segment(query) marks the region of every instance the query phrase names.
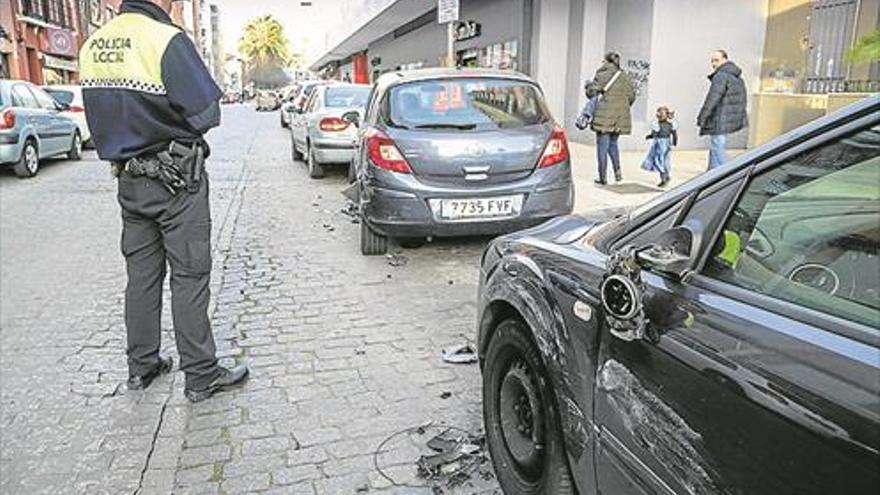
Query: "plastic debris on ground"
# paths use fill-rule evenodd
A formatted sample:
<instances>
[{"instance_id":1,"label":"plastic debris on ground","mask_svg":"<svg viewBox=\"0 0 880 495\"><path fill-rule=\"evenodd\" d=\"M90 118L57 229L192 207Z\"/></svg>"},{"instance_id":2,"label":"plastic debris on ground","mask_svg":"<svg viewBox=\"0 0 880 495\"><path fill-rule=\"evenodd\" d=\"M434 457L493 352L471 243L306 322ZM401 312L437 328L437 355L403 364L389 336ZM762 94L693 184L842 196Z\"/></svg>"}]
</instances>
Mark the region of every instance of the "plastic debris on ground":
<instances>
[{"instance_id":1,"label":"plastic debris on ground","mask_svg":"<svg viewBox=\"0 0 880 495\"><path fill-rule=\"evenodd\" d=\"M386 255L387 262L390 266L395 267L399 267L404 266L408 263L409 259L405 256L401 254L392 252L387 254Z\"/></svg>"},{"instance_id":2,"label":"plastic debris on ground","mask_svg":"<svg viewBox=\"0 0 880 495\"><path fill-rule=\"evenodd\" d=\"M473 346L469 343L461 344L443 350L442 355L443 361L452 364L471 364L477 362L478 358L477 353Z\"/></svg>"},{"instance_id":3,"label":"plastic debris on ground","mask_svg":"<svg viewBox=\"0 0 880 495\"><path fill-rule=\"evenodd\" d=\"M474 434L456 427L444 425L429 424L398 431L386 438L377 448L374 454L374 466L379 474L393 485L404 490L394 493L421 494L438 494L493 493L497 486L494 481L494 475L486 448L485 437L481 434ZM380 461L381 454L387 454L402 451L422 452L414 463L415 472L407 479L399 469L383 467Z\"/></svg>"}]
</instances>

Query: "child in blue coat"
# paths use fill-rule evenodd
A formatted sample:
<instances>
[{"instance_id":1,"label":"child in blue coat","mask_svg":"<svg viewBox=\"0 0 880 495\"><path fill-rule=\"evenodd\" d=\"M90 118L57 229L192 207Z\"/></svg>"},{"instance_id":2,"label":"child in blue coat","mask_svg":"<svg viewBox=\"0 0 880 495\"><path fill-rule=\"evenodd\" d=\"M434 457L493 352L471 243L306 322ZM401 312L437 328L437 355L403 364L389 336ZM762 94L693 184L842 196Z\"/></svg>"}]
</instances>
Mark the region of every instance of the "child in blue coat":
<instances>
[{"instance_id":1,"label":"child in blue coat","mask_svg":"<svg viewBox=\"0 0 880 495\"><path fill-rule=\"evenodd\" d=\"M671 164L671 154L672 146L677 145L677 125L674 119L674 112L663 105L656 110L656 121L652 124L651 133L645 137L654 141L641 167L645 170L659 172L661 181L657 186L664 187L670 182Z\"/></svg>"}]
</instances>

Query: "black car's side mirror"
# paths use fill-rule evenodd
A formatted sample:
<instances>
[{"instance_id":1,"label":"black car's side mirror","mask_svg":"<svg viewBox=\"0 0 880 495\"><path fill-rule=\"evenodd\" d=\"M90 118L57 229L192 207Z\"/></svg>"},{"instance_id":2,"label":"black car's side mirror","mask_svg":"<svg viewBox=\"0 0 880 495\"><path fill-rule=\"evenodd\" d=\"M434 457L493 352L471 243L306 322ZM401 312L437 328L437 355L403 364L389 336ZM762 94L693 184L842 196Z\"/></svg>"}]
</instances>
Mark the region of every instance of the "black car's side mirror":
<instances>
[{"instance_id":1,"label":"black car's side mirror","mask_svg":"<svg viewBox=\"0 0 880 495\"><path fill-rule=\"evenodd\" d=\"M359 112L355 111L350 111L345 113L341 116L342 120L358 128L360 124L360 116Z\"/></svg>"},{"instance_id":2,"label":"black car's side mirror","mask_svg":"<svg viewBox=\"0 0 880 495\"><path fill-rule=\"evenodd\" d=\"M683 281L687 279L694 267L702 240L702 229L695 223L690 223L674 227L662 233L654 243L638 250L636 254L637 261L645 268L672 275Z\"/></svg>"}]
</instances>

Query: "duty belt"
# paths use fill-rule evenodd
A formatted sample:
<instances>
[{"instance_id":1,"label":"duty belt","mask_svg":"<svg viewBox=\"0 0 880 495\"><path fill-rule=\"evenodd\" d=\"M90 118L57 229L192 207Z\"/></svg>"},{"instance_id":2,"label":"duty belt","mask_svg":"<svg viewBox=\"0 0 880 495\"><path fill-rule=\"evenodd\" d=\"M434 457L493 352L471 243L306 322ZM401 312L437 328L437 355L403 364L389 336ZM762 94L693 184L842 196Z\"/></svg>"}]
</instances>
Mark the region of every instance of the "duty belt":
<instances>
[{"instance_id":1,"label":"duty belt","mask_svg":"<svg viewBox=\"0 0 880 495\"><path fill-rule=\"evenodd\" d=\"M166 150L156 153L132 158L124 162L117 162L113 164L113 173L117 176L123 172L135 177L146 176L159 181L171 194L176 195L180 190L185 189L191 193L197 192L200 184L204 165L204 147L198 143L188 146L172 141Z\"/></svg>"}]
</instances>

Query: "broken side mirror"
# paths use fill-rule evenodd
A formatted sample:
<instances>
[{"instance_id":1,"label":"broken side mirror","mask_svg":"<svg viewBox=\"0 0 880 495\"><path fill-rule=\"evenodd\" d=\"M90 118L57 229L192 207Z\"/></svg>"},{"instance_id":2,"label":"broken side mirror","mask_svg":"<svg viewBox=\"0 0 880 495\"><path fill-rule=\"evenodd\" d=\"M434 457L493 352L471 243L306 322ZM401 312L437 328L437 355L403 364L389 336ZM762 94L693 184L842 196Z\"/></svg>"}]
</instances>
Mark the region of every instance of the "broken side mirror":
<instances>
[{"instance_id":1,"label":"broken side mirror","mask_svg":"<svg viewBox=\"0 0 880 495\"><path fill-rule=\"evenodd\" d=\"M360 124L360 116L359 112L355 111L351 111L344 113L341 117L342 120L358 128Z\"/></svg>"},{"instance_id":2,"label":"broken side mirror","mask_svg":"<svg viewBox=\"0 0 880 495\"><path fill-rule=\"evenodd\" d=\"M674 227L662 233L654 243L638 250L636 254L636 259L643 268L671 275L684 282L692 272L696 261L696 257L702 242L702 228L695 222L685 224Z\"/></svg>"}]
</instances>

